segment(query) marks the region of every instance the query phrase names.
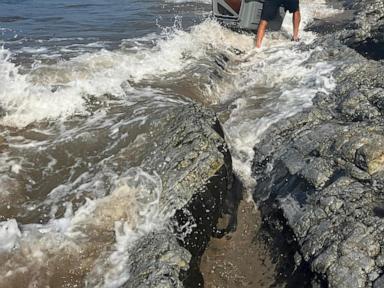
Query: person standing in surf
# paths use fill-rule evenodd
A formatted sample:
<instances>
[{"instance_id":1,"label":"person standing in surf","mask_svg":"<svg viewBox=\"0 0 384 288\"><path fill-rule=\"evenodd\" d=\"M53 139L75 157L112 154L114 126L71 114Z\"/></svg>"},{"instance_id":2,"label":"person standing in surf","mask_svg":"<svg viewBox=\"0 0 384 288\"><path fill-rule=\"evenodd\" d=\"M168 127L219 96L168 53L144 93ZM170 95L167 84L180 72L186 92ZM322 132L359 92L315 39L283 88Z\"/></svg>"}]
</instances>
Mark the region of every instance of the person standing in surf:
<instances>
[{"instance_id":1,"label":"person standing in surf","mask_svg":"<svg viewBox=\"0 0 384 288\"><path fill-rule=\"evenodd\" d=\"M261 18L258 28L256 40L256 47L260 49L268 24L268 22L274 19L276 16L280 7L283 6L285 10L293 14L293 34L292 41L299 41L299 29L301 18L300 10L299 5L299 0L265 0L262 11Z\"/></svg>"}]
</instances>

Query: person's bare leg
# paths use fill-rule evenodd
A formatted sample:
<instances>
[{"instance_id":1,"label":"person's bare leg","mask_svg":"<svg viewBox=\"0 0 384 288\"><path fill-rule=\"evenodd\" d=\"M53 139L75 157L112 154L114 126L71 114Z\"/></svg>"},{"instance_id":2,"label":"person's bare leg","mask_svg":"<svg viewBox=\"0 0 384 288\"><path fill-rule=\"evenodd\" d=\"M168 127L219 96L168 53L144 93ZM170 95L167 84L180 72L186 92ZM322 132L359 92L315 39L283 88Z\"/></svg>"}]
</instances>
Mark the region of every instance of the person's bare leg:
<instances>
[{"instance_id":1,"label":"person's bare leg","mask_svg":"<svg viewBox=\"0 0 384 288\"><path fill-rule=\"evenodd\" d=\"M294 41L298 41L299 39L299 30L301 19L301 15L299 10L293 13L293 39Z\"/></svg>"},{"instance_id":2,"label":"person's bare leg","mask_svg":"<svg viewBox=\"0 0 384 288\"><path fill-rule=\"evenodd\" d=\"M267 26L268 26L268 22L265 20L261 20L258 27L256 42L256 47L259 48L261 47L262 41L264 37Z\"/></svg>"}]
</instances>

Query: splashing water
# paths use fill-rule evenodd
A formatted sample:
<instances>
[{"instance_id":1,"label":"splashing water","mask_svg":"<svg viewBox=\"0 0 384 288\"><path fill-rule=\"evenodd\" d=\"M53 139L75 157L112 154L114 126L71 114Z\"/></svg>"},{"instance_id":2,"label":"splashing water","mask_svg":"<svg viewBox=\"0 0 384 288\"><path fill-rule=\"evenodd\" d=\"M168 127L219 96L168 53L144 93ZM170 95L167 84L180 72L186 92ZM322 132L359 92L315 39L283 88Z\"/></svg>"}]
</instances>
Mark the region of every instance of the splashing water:
<instances>
[{"instance_id":1,"label":"splashing water","mask_svg":"<svg viewBox=\"0 0 384 288\"><path fill-rule=\"evenodd\" d=\"M161 181L156 175L150 175L138 168L131 168L116 182L111 194L98 200L89 200L75 212L72 211L72 205L68 203L64 218L54 219L43 225L33 224L23 225L19 228L15 220L10 220L1 224L0 229L0 238L2 245L0 249L4 261L0 271L3 276L0 280L0 287L24 287L23 283L27 283L32 279L38 286L45 285L59 287L66 283L55 282L67 273L67 267L76 266L76 271L69 271L72 284L76 283L80 286L85 273L91 269L90 275L96 279L105 279L104 281L122 284L129 278L126 267L129 256L129 245L146 233L158 229L162 229L170 215L164 215L160 210L159 201L162 188ZM112 253L105 251L105 245L113 245ZM87 261L79 265L83 258ZM95 260L96 266L90 266ZM102 275L97 274L102 271Z\"/></svg>"},{"instance_id":2,"label":"splashing water","mask_svg":"<svg viewBox=\"0 0 384 288\"><path fill-rule=\"evenodd\" d=\"M289 117L312 105L312 98L319 92L329 93L336 86L331 74L335 66L331 63L314 61L310 60L312 54L316 49L303 52L297 48L297 44L289 41L292 30L291 17L287 14L284 21L282 31L267 34L261 51L252 51L254 39L247 39L249 52L240 61L236 60L229 64L229 72L223 81L218 82L210 93L216 94L223 102L229 102L232 107L229 118L224 124L227 140L231 148L235 171L240 177L250 195L256 183L252 177L251 167L254 153L253 149L264 133L272 124ZM301 5L302 19L302 28L315 17L334 15L338 10L329 8L323 3L308 3L304 1ZM316 37L314 33L301 30L301 40L309 45Z\"/></svg>"}]
</instances>

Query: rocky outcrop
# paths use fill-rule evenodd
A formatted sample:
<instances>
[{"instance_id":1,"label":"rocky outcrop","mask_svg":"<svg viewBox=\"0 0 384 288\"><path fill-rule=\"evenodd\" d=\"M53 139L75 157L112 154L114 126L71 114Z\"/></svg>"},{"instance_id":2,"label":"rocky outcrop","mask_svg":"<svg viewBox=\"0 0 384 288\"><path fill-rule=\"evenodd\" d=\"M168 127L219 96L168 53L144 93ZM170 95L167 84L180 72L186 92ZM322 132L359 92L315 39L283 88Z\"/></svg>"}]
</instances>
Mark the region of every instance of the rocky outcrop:
<instances>
[{"instance_id":1,"label":"rocky outcrop","mask_svg":"<svg viewBox=\"0 0 384 288\"><path fill-rule=\"evenodd\" d=\"M352 1L347 1L346 8L356 11L354 21L347 27L347 31L344 35L343 40L349 44L353 44L364 41L368 39L371 39L377 42L384 42L384 5L383 1L379 0L356 0Z\"/></svg>"},{"instance_id":2,"label":"rocky outcrop","mask_svg":"<svg viewBox=\"0 0 384 288\"><path fill-rule=\"evenodd\" d=\"M0 135L0 152L1 152L7 147L6 140L2 137Z\"/></svg>"},{"instance_id":3,"label":"rocky outcrop","mask_svg":"<svg viewBox=\"0 0 384 288\"><path fill-rule=\"evenodd\" d=\"M337 8L342 8L344 12L322 19L315 19L306 29L322 34L336 33L335 37L364 56L371 59L379 60L384 58L384 3L380 0L351 0L339 1L329 0L328 3Z\"/></svg>"},{"instance_id":4,"label":"rocky outcrop","mask_svg":"<svg viewBox=\"0 0 384 288\"><path fill-rule=\"evenodd\" d=\"M346 26L344 31L340 32L339 38L346 44L355 49L360 53L376 60L384 58L384 2L381 0L356 0L352 1L346 1L346 8L355 11L353 20Z\"/></svg>"},{"instance_id":5,"label":"rocky outcrop","mask_svg":"<svg viewBox=\"0 0 384 288\"><path fill-rule=\"evenodd\" d=\"M216 232L216 225L219 217L224 213L231 213L235 207L232 202L226 202L231 196L233 178L230 155L223 138L221 127L213 112L198 106L188 105L176 110L169 110L167 116L167 127L161 131L167 131L161 137L153 154L144 161L143 166L148 170L157 170L162 181L163 189L159 202L160 211L170 219L169 223L172 227L173 233L168 229L162 229L151 233L137 241L132 249L130 260L130 279L123 287L198 287L203 285L198 266L199 260L212 234Z\"/></svg>"},{"instance_id":6,"label":"rocky outcrop","mask_svg":"<svg viewBox=\"0 0 384 288\"><path fill-rule=\"evenodd\" d=\"M265 227L274 238L284 233L285 249L290 246L290 264L295 265L287 277L305 271L312 279L306 279L306 285L291 287L303 287L316 285L311 280L318 278L317 284L332 287L382 287L384 268L384 111L384 67L382 62L369 61L338 41L339 32L321 38L312 45L324 47L312 56L314 61L316 57L338 63L333 75L338 85L332 94L319 93L314 100L314 106L310 109L275 124L256 147L253 170L258 184L254 193L254 197L261 209ZM375 15L384 11L382 1L364 1L367 5L366 14L373 13L370 9L379 10ZM372 24L368 37L375 37L375 33L381 29L381 18L375 20L377 25ZM357 43L357 30L363 28L356 28L350 43ZM353 4L362 5L363 1Z\"/></svg>"}]
</instances>

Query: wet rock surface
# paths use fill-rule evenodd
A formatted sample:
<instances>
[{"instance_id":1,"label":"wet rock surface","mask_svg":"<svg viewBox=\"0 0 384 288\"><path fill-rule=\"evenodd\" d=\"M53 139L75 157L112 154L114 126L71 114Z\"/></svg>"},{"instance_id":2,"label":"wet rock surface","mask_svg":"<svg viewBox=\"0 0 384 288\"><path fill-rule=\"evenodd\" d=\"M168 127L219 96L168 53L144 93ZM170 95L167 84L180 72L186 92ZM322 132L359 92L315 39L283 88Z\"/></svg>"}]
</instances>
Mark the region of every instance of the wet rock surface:
<instances>
[{"instance_id":1,"label":"wet rock surface","mask_svg":"<svg viewBox=\"0 0 384 288\"><path fill-rule=\"evenodd\" d=\"M0 137L0 152L2 152L7 147L6 140L4 138Z\"/></svg>"},{"instance_id":2,"label":"wet rock surface","mask_svg":"<svg viewBox=\"0 0 384 288\"><path fill-rule=\"evenodd\" d=\"M231 213L231 207L225 202L230 196L233 178L231 162L231 158L223 138L221 127L213 112L198 106L188 105L176 111L170 110L167 116L167 128L161 131L166 131L151 156L146 159L143 166L158 171L163 185L163 189L159 202L160 210L171 219L169 225L172 231L160 229L138 240L132 248L130 260L130 279L123 287L196 287L204 285L198 265L201 257L211 236L214 232L219 217L224 213Z\"/></svg>"},{"instance_id":3,"label":"wet rock surface","mask_svg":"<svg viewBox=\"0 0 384 288\"><path fill-rule=\"evenodd\" d=\"M351 3L351 8L357 11L356 20L354 21L353 32L350 41L355 41L353 42L364 40L368 38L374 39L378 42L384 42L383 28L384 30L384 3L379 0L358 0Z\"/></svg>"},{"instance_id":4,"label":"wet rock surface","mask_svg":"<svg viewBox=\"0 0 384 288\"><path fill-rule=\"evenodd\" d=\"M329 5L339 9L343 9L343 12L323 19L316 19L305 28L306 29L323 35L331 33L336 33L336 37L344 43L369 59L379 60L384 58L384 3L380 0L354 0L340 1L328 0Z\"/></svg>"},{"instance_id":5,"label":"wet rock surface","mask_svg":"<svg viewBox=\"0 0 384 288\"><path fill-rule=\"evenodd\" d=\"M131 269L132 279L123 287L183 287L182 282L179 280L181 271L186 271L189 267L189 262L191 259L191 254L185 249L181 247L172 233L165 232L151 233L146 236L137 243L134 254L132 256Z\"/></svg>"},{"instance_id":6,"label":"wet rock surface","mask_svg":"<svg viewBox=\"0 0 384 288\"><path fill-rule=\"evenodd\" d=\"M340 39L349 46L355 48L360 53L370 58L378 60L379 59L383 59L384 55L384 2L381 0L354 0L354 1L345 1L345 7L354 11L354 19L347 25L345 30L340 33Z\"/></svg>"},{"instance_id":7,"label":"wet rock surface","mask_svg":"<svg viewBox=\"0 0 384 288\"><path fill-rule=\"evenodd\" d=\"M384 259L384 124L384 62L369 60L342 44L345 43L352 47L370 38L380 44L383 40L384 3L380 1L353 1L349 6L357 11L355 20L344 30L320 37L313 45L320 46L318 57L339 63L333 75L338 85L331 94L319 93L314 100L313 107L288 119L276 123L255 148L255 154L253 170L258 184L254 193L255 200L259 203L266 231L275 238L284 234L284 244L275 249L285 250L286 259L294 266L289 273L288 278L299 273L307 274L307 281L301 282L302 287L311 287L315 285L327 287L383 287ZM305 266L308 270L299 270ZM293 256L292 249L297 251Z\"/></svg>"}]
</instances>

